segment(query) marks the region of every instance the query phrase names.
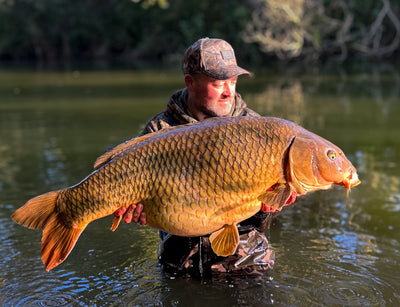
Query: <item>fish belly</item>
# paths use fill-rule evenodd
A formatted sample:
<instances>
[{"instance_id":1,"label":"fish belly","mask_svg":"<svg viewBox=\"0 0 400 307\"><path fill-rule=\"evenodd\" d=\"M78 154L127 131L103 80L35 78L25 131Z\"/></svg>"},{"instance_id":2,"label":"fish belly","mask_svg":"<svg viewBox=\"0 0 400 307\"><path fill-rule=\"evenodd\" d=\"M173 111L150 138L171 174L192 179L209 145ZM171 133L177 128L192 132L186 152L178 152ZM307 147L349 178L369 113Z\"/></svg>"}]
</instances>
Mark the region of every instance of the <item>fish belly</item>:
<instances>
[{"instance_id":1,"label":"fish belly","mask_svg":"<svg viewBox=\"0 0 400 307\"><path fill-rule=\"evenodd\" d=\"M176 204L161 207L153 204L145 205L145 209L148 225L162 230L168 233L181 236L199 236L209 234L221 228L225 225L229 225L236 224L256 214L261 209L261 202L256 199L254 201L246 203L237 203L233 202L227 203L223 203L211 200L197 204L177 206Z\"/></svg>"}]
</instances>

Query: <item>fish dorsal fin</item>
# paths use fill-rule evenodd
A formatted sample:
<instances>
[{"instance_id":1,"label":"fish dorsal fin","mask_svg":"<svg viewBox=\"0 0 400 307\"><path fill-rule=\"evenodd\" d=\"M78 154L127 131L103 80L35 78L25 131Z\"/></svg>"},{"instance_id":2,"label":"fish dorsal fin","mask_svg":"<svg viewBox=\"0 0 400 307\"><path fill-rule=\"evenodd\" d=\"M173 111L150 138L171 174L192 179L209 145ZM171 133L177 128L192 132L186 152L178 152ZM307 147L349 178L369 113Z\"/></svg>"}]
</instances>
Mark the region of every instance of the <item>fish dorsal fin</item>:
<instances>
[{"instance_id":1,"label":"fish dorsal fin","mask_svg":"<svg viewBox=\"0 0 400 307\"><path fill-rule=\"evenodd\" d=\"M259 200L264 204L277 210L281 209L288 201L291 196L293 192L293 188L288 184L282 183L278 183L273 186L265 192L262 194L258 196L258 201Z\"/></svg>"},{"instance_id":2,"label":"fish dorsal fin","mask_svg":"<svg viewBox=\"0 0 400 307\"><path fill-rule=\"evenodd\" d=\"M239 243L239 235L237 227L234 223L230 225L227 225L211 234L210 237L211 246L214 252L219 256L223 256L225 257L234 254Z\"/></svg>"},{"instance_id":3,"label":"fish dorsal fin","mask_svg":"<svg viewBox=\"0 0 400 307\"><path fill-rule=\"evenodd\" d=\"M165 133L180 128L197 124L195 123L188 124L176 126L163 128L163 129L155 132L131 139L123 143L118 145L109 151L97 158L94 165L95 170L106 164L119 154L129 149L133 146L137 144L145 141L157 135Z\"/></svg>"},{"instance_id":4,"label":"fish dorsal fin","mask_svg":"<svg viewBox=\"0 0 400 307\"><path fill-rule=\"evenodd\" d=\"M137 144L144 141L153 136L153 133L152 133L139 137L131 139L123 143L118 145L109 151L97 158L94 165L94 169L97 169L104 165L110 161L116 156L122 152L123 152L136 144Z\"/></svg>"}]
</instances>

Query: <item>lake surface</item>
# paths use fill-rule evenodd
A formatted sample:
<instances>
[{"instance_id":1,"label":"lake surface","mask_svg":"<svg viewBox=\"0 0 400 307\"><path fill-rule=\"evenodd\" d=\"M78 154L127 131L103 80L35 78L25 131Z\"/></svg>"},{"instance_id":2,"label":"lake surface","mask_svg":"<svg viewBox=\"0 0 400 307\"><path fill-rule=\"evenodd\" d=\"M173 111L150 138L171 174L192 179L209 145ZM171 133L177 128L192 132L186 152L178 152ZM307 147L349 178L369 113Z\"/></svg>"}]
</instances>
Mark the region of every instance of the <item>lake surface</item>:
<instances>
[{"instance_id":1,"label":"lake surface","mask_svg":"<svg viewBox=\"0 0 400 307\"><path fill-rule=\"evenodd\" d=\"M280 74L257 73L254 79L239 78L238 89L250 107L263 115L287 118L328 139L342 148L358 170L362 184L352 190L348 198L343 188L315 192L299 198L295 204L284 209L265 233L275 253L275 267L267 273L259 276L218 275L206 280L166 277L157 261L156 252L159 241L157 230L137 225L121 225L115 233L109 232L112 216L90 223L66 261L51 271L46 272L40 259L41 231L29 230L14 223L9 216L30 198L48 191L60 189L78 182L92 171L93 161L108 148L138 134L149 117L163 109L170 94L176 89L183 87L183 78L179 72L154 71L79 71L57 72L3 70L0 74L0 305L9 306L104 306L268 306L400 306L400 73L390 66L372 67L366 71L349 73L339 70L334 73Z\"/></svg>"}]
</instances>

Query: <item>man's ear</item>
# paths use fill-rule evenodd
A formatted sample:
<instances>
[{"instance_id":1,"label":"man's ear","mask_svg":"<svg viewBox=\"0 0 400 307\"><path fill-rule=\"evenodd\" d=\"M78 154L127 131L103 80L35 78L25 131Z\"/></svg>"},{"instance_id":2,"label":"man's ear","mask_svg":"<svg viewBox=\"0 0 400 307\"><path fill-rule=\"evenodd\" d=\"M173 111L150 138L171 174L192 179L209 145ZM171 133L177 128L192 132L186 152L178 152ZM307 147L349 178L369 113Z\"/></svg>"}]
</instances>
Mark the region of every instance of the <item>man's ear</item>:
<instances>
[{"instance_id":1,"label":"man's ear","mask_svg":"<svg viewBox=\"0 0 400 307\"><path fill-rule=\"evenodd\" d=\"M190 92L193 88L194 79L192 75L188 74L187 73L184 77L185 82L186 86L187 87Z\"/></svg>"}]
</instances>

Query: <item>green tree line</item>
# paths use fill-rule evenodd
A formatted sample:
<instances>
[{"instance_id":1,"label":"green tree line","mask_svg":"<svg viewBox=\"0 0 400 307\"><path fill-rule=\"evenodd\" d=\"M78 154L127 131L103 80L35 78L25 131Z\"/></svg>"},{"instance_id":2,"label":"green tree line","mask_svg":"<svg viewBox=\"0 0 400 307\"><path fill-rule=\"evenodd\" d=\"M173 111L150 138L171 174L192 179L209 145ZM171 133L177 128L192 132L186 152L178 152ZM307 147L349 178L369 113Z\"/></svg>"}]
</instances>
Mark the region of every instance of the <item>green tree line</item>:
<instances>
[{"instance_id":1,"label":"green tree line","mask_svg":"<svg viewBox=\"0 0 400 307\"><path fill-rule=\"evenodd\" d=\"M391 58L399 55L400 37L400 4L398 0L203 0L196 1L174 0L0 0L0 61L15 61L30 60L45 62L104 59L117 59L129 61L173 62L180 58L186 47L199 38L206 36L223 38L230 42L234 47L238 56L253 64L276 59L287 61L295 60L316 61L336 60L341 61L363 58L376 60Z\"/></svg>"}]
</instances>

